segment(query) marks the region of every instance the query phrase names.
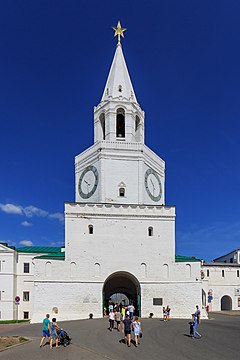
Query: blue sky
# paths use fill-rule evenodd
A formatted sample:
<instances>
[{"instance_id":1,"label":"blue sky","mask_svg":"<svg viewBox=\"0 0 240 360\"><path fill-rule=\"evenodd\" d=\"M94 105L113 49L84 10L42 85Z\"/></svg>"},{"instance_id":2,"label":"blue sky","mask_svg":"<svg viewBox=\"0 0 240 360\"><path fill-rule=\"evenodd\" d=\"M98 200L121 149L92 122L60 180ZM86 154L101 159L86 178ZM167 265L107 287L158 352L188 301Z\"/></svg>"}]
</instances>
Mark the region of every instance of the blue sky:
<instances>
[{"instance_id":1,"label":"blue sky","mask_svg":"<svg viewBox=\"0 0 240 360\"><path fill-rule=\"evenodd\" d=\"M0 240L18 246L26 244L59 246L64 242L64 224L63 219L64 201L74 201L74 156L93 144L93 106L99 104L117 43L110 26L116 26L118 18L126 29L123 50L137 98L145 114L146 144L166 161L166 204L176 206L176 253L183 255L191 255L208 260L240 247L240 213L239 208L240 188L239 146L240 128L239 118L240 112L240 50L239 46L240 32L240 1L204 0L127 1L115 2L111 1L43 0L13 0L0 3L0 170Z\"/></svg>"}]
</instances>

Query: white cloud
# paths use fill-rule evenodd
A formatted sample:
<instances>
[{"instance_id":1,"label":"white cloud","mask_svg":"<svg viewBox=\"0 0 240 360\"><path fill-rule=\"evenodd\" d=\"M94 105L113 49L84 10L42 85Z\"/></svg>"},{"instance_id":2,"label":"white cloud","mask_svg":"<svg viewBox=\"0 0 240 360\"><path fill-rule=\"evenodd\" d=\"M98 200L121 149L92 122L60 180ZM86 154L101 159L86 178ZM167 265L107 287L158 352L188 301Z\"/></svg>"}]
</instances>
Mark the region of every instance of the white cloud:
<instances>
[{"instance_id":1,"label":"white cloud","mask_svg":"<svg viewBox=\"0 0 240 360\"><path fill-rule=\"evenodd\" d=\"M25 227L29 227L32 226L32 223L31 223L27 221L24 221L20 224Z\"/></svg>"},{"instance_id":2,"label":"white cloud","mask_svg":"<svg viewBox=\"0 0 240 360\"><path fill-rule=\"evenodd\" d=\"M63 214L58 212L58 213L49 214L49 218L57 219L61 222L65 221L64 220L64 218Z\"/></svg>"},{"instance_id":3,"label":"white cloud","mask_svg":"<svg viewBox=\"0 0 240 360\"><path fill-rule=\"evenodd\" d=\"M0 210L2 210L4 212L11 214L16 214L23 215L23 208L20 206L19 206L12 204L4 204L0 203Z\"/></svg>"},{"instance_id":4,"label":"white cloud","mask_svg":"<svg viewBox=\"0 0 240 360\"><path fill-rule=\"evenodd\" d=\"M33 244L33 242L29 240L24 240L20 241L20 244L26 246L32 246Z\"/></svg>"},{"instance_id":5,"label":"white cloud","mask_svg":"<svg viewBox=\"0 0 240 360\"><path fill-rule=\"evenodd\" d=\"M28 217L38 216L39 217L44 217L48 216L48 212L46 211L31 205L29 206L28 206L24 208L23 209L24 214Z\"/></svg>"},{"instance_id":6,"label":"white cloud","mask_svg":"<svg viewBox=\"0 0 240 360\"><path fill-rule=\"evenodd\" d=\"M2 211L9 214L25 215L27 218L31 218L35 216L39 217L43 217L52 219L56 219L60 221L61 222L63 222L64 218L63 214L58 212L56 213L49 213L49 212L35 206L31 205L24 207L18 205L10 204L4 204L0 203L0 211ZM30 226L32 225L29 221L25 221L21 223L24 226Z\"/></svg>"}]
</instances>

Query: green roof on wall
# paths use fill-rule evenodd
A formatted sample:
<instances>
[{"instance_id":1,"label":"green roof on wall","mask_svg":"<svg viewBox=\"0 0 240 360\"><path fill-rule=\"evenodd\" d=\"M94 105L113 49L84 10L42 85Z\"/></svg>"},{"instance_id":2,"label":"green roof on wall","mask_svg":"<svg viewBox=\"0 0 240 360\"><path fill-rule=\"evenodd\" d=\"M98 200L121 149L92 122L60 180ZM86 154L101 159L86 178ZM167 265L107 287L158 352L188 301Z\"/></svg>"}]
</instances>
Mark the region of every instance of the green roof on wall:
<instances>
[{"instance_id":1,"label":"green roof on wall","mask_svg":"<svg viewBox=\"0 0 240 360\"><path fill-rule=\"evenodd\" d=\"M59 253L54 253L38 256L35 257L35 259L46 259L65 260L65 253L63 252L57 252Z\"/></svg>"},{"instance_id":2,"label":"green roof on wall","mask_svg":"<svg viewBox=\"0 0 240 360\"><path fill-rule=\"evenodd\" d=\"M18 252L25 253L47 253L45 254L52 253L60 253L61 251L61 247L53 247L35 246L26 246L24 247L16 248L17 253Z\"/></svg>"},{"instance_id":3,"label":"green roof on wall","mask_svg":"<svg viewBox=\"0 0 240 360\"><path fill-rule=\"evenodd\" d=\"M178 262L198 262L202 260L195 258L197 257L190 257L186 256L176 255L175 257L175 261Z\"/></svg>"}]
</instances>

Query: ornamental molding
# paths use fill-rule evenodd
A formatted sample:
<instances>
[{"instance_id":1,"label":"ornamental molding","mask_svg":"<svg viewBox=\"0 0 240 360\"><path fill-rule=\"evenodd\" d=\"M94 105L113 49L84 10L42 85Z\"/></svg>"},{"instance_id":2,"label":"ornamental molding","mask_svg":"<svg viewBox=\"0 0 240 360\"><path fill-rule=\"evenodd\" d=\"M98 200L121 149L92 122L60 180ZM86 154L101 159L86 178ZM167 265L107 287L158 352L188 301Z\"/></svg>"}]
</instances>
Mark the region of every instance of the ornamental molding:
<instances>
[{"instance_id":1,"label":"ornamental molding","mask_svg":"<svg viewBox=\"0 0 240 360\"><path fill-rule=\"evenodd\" d=\"M169 220L173 221L175 219L175 215L170 215L172 216L166 215L146 215L138 214L140 215L127 214L123 214L97 213L72 213L66 212L65 214L65 218L81 218L85 219L92 218L107 218L105 217L112 218L126 218L126 220L135 219L152 219L165 220Z\"/></svg>"}]
</instances>

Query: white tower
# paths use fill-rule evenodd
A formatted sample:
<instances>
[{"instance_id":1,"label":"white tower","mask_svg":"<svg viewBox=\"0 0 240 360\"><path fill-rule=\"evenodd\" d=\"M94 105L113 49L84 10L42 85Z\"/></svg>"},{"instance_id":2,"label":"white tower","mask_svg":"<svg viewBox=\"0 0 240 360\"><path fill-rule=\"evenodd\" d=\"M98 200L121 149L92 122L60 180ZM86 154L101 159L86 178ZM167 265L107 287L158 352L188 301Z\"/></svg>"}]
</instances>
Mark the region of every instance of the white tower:
<instances>
[{"instance_id":1,"label":"white tower","mask_svg":"<svg viewBox=\"0 0 240 360\"><path fill-rule=\"evenodd\" d=\"M137 315L148 316L151 311L157 316L163 313L161 306L171 304L173 316L185 317L189 316L189 309L193 309L201 297L200 264L192 259L175 260L175 207L164 205L165 162L144 144L144 113L138 104L128 72L119 40L101 101L94 111L94 144L75 158L75 202L65 203L65 254L61 261L53 258L50 263L42 257L35 260L35 321L40 319L47 309L57 307L59 320L86 318L91 311L95 317L102 317L103 309L113 294L123 294L135 305ZM115 33L120 38L124 31L119 23ZM48 273L51 265L51 278L46 278Z\"/></svg>"},{"instance_id":2,"label":"white tower","mask_svg":"<svg viewBox=\"0 0 240 360\"><path fill-rule=\"evenodd\" d=\"M137 101L123 54L121 43L118 42L114 57L105 87L101 101L94 109L94 145L79 155L75 159L75 202L137 204L147 204L164 205L164 201L165 165L164 161L148 148L144 143L144 113Z\"/></svg>"}]
</instances>

